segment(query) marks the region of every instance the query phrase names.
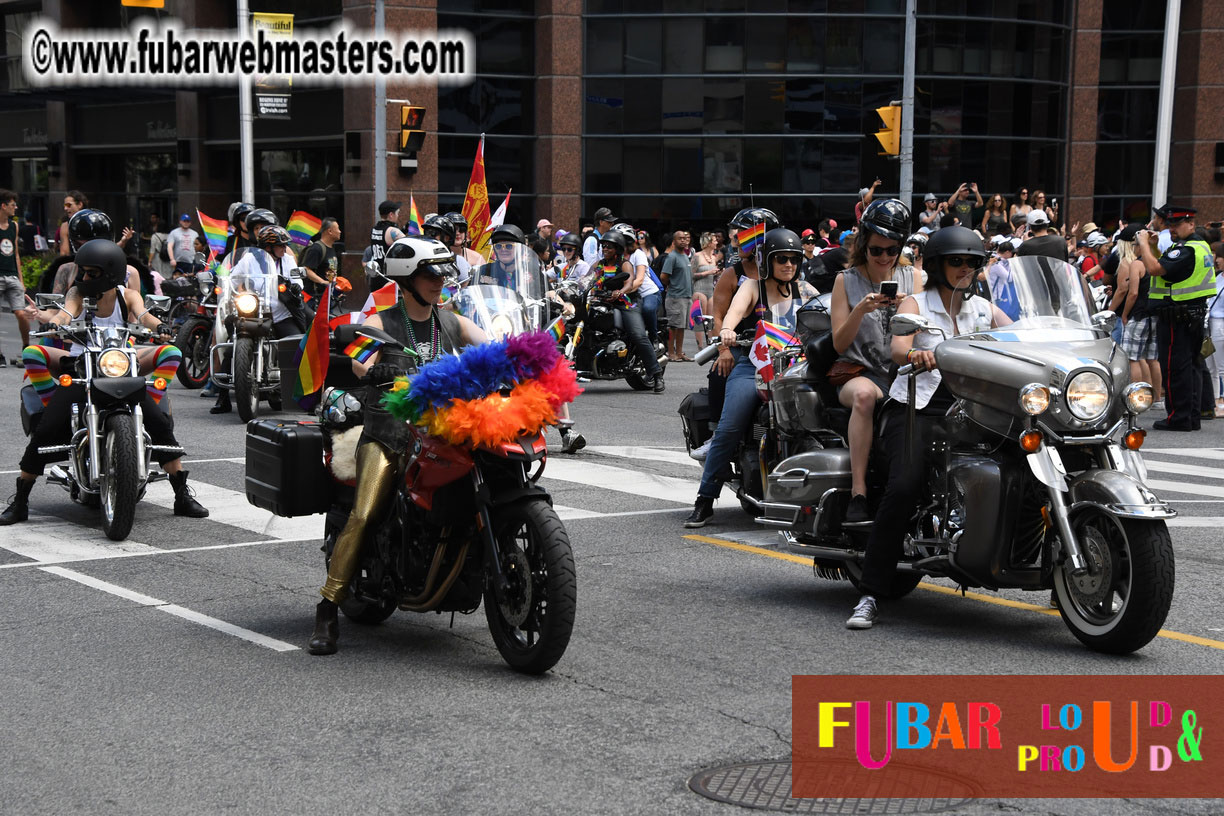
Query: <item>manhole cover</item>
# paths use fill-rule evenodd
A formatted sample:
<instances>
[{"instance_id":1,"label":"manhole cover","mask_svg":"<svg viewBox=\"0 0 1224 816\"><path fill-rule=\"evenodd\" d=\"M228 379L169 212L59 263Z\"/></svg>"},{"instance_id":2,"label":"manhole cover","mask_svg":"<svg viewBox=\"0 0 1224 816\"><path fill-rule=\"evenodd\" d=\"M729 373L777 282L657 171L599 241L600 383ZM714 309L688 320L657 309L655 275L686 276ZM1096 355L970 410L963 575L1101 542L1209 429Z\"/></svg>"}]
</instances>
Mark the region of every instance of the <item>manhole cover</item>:
<instances>
[{"instance_id":1,"label":"manhole cover","mask_svg":"<svg viewBox=\"0 0 1224 816\"><path fill-rule=\"evenodd\" d=\"M912 814L945 812L965 804L975 796L976 790L972 782L951 776L917 769L909 770L890 764L895 782L890 789L882 790L880 798L795 798L791 797L792 763L787 760L772 760L724 766L700 772L689 780L690 790L714 800L756 809L813 814ZM819 785L823 779L832 780L838 776L863 770L856 762L831 760L801 764L799 772L805 781Z\"/></svg>"}]
</instances>

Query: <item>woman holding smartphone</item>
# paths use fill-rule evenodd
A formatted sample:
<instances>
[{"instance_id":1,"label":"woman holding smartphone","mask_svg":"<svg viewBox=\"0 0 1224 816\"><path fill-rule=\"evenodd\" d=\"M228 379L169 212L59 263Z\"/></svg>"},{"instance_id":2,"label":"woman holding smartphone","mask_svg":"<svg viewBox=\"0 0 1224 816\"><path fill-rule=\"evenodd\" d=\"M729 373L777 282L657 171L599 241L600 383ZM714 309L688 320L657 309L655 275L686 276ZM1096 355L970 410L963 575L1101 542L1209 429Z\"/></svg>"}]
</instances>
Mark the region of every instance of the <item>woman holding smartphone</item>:
<instances>
[{"instance_id":1,"label":"woman holding smartphone","mask_svg":"<svg viewBox=\"0 0 1224 816\"><path fill-rule=\"evenodd\" d=\"M836 280L832 294L831 311L834 347L840 355L827 375L828 382L838 387L839 404L852 410L848 430L852 477L852 494L845 524L867 524L871 518L866 497L866 471L874 430L874 413L876 405L888 391L891 378L888 321L901 296L912 294L898 279L897 269L903 241L910 227L910 212L899 200L875 201L865 210L851 250L850 265Z\"/></svg>"}]
</instances>

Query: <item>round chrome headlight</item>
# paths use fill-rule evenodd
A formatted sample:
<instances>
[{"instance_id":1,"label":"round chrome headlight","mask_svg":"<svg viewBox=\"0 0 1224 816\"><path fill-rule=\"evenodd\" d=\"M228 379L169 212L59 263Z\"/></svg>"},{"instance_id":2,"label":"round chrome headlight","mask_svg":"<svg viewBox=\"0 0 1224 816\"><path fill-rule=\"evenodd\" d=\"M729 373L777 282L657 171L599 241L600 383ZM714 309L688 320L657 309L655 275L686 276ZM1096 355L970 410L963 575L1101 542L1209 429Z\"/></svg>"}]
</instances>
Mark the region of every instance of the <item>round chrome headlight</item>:
<instances>
[{"instance_id":1,"label":"round chrome headlight","mask_svg":"<svg viewBox=\"0 0 1224 816\"><path fill-rule=\"evenodd\" d=\"M98 359L98 369L105 377L117 377L126 376L130 370L130 360L126 352L118 349L111 349L102 353Z\"/></svg>"},{"instance_id":2,"label":"round chrome headlight","mask_svg":"<svg viewBox=\"0 0 1224 816\"><path fill-rule=\"evenodd\" d=\"M259 300L258 296L252 293L241 293L235 297L235 308L240 314L249 315L256 313L259 307Z\"/></svg>"},{"instance_id":3,"label":"round chrome headlight","mask_svg":"<svg viewBox=\"0 0 1224 816\"><path fill-rule=\"evenodd\" d=\"M1123 393L1128 410L1137 414L1149 410L1152 406L1154 399L1152 386L1145 382L1138 382L1129 384Z\"/></svg>"},{"instance_id":4,"label":"round chrome headlight","mask_svg":"<svg viewBox=\"0 0 1224 816\"><path fill-rule=\"evenodd\" d=\"M1105 412L1108 406L1110 397L1108 386L1104 379L1096 372L1084 371L1072 378L1066 390L1067 405L1073 416L1081 420L1088 421L1100 418Z\"/></svg>"},{"instance_id":5,"label":"round chrome headlight","mask_svg":"<svg viewBox=\"0 0 1224 816\"><path fill-rule=\"evenodd\" d=\"M514 325L512 319L504 314L496 314L490 322L489 333L493 340L500 340L513 334L514 332Z\"/></svg>"},{"instance_id":6,"label":"round chrome headlight","mask_svg":"<svg viewBox=\"0 0 1224 816\"><path fill-rule=\"evenodd\" d=\"M1019 394L1019 402L1023 411L1030 415L1037 415L1046 411L1050 403L1050 392L1048 387L1035 383L1031 383L1021 388Z\"/></svg>"}]
</instances>

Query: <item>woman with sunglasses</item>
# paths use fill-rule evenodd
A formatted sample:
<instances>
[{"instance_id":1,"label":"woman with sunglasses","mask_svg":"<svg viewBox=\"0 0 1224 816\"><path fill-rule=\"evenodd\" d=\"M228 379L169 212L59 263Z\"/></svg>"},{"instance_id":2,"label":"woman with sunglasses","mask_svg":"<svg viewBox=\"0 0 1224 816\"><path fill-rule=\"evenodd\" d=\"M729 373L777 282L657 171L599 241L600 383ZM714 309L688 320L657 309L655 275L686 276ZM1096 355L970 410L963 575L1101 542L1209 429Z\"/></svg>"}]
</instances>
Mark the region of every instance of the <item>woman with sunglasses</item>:
<instances>
[{"instance_id":1,"label":"woman with sunglasses","mask_svg":"<svg viewBox=\"0 0 1224 816\"><path fill-rule=\"evenodd\" d=\"M738 288L725 315L719 337L725 349L746 329L754 329L757 321L764 319L793 331L796 325L796 312L805 300L816 295L816 290L798 277L802 255L799 237L791 230L779 228L765 233L763 250L764 260L759 280L746 279ZM704 462L703 473L693 511L683 524L687 528L701 528L713 514L713 503L722 490L724 470L730 461L760 402L756 384L756 369L746 353L739 357L726 382L726 392L718 424ZM762 296L765 300L764 307L759 306Z\"/></svg>"},{"instance_id":2,"label":"woman with sunglasses","mask_svg":"<svg viewBox=\"0 0 1224 816\"><path fill-rule=\"evenodd\" d=\"M581 259L581 239L576 233L570 232L565 235L559 240L557 271L559 281L582 278L590 267Z\"/></svg>"},{"instance_id":3,"label":"woman with sunglasses","mask_svg":"<svg viewBox=\"0 0 1224 816\"><path fill-rule=\"evenodd\" d=\"M850 265L836 280L830 305L834 346L840 356L828 373L828 381L838 387L838 398L841 405L852 410L848 428L848 442L851 455L852 493L845 524L865 524L871 522L866 496L866 472L874 428L873 417L876 405L888 391L891 377L888 320L901 297L912 292L906 288L913 276L899 276L897 269L903 241L910 229L910 211L901 202L889 199L873 202L864 213L851 250ZM892 296L882 290L893 289Z\"/></svg>"},{"instance_id":4,"label":"woman with sunglasses","mask_svg":"<svg viewBox=\"0 0 1224 816\"><path fill-rule=\"evenodd\" d=\"M1029 202L1029 190L1025 187L1021 187L1016 194L1016 203L1011 205L1009 209L1009 221L1014 224L1017 215L1026 216L1032 208Z\"/></svg>"},{"instance_id":5,"label":"woman with sunglasses","mask_svg":"<svg viewBox=\"0 0 1224 816\"><path fill-rule=\"evenodd\" d=\"M923 332L890 339L890 359L899 365L912 364L919 373L915 384L916 438L906 439L909 377L896 377L889 392L892 401L884 410L883 452L888 461L887 483L869 536L859 585L863 594L846 624L848 629L870 629L878 615L877 596L887 597L890 593L906 530L922 495L925 471L924 456L932 427L955 402L937 370L934 348L946 338L935 332ZM920 314L949 337L982 331L1011 323L1009 318L985 298L969 294L974 278L987 257L980 240L971 230L957 226L941 229L924 247L924 267L928 275L926 288L902 301L898 314Z\"/></svg>"}]
</instances>

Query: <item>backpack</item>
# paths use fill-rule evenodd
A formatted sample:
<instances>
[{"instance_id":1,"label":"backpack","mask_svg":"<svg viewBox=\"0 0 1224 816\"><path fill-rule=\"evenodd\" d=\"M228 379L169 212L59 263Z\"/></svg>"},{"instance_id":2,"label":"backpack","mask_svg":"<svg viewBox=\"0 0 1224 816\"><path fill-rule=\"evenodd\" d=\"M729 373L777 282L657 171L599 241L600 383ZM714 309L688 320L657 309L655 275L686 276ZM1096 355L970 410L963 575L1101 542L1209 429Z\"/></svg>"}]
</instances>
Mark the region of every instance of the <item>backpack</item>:
<instances>
[{"instance_id":1,"label":"backpack","mask_svg":"<svg viewBox=\"0 0 1224 816\"><path fill-rule=\"evenodd\" d=\"M152 240L162 239L157 256L161 261L168 264L173 263L168 250L168 240L167 236L160 234L155 234Z\"/></svg>"}]
</instances>

